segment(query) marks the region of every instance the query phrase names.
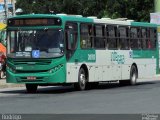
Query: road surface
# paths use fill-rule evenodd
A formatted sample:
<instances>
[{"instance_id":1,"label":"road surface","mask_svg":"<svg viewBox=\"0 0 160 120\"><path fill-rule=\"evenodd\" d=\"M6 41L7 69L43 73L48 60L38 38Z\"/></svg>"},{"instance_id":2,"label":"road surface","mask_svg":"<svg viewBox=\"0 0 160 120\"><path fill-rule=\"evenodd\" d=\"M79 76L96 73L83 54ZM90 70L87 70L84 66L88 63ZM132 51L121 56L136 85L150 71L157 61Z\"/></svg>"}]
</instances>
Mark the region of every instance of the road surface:
<instances>
[{"instance_id":1,"label":"road surface","mask_svg":"<svg viewBox=\"0 0 160 120\"><path fill-rule=\"evenodd\" d=\"M102 84L95 88L90 90L84 91L75 91L72 86L64 87L61 86L57 87L53 87L39 88L37 94L27 94L24 87L14 88L10 88L0 89L0 113L3 114L12 113L21 114L25 113L26 114L79 114L126 114L149 113L160 113L160 81L155 81L153 82L137 83L139 84L135 86L121 86L116 83Z\"/></svg>"}]
</instances>

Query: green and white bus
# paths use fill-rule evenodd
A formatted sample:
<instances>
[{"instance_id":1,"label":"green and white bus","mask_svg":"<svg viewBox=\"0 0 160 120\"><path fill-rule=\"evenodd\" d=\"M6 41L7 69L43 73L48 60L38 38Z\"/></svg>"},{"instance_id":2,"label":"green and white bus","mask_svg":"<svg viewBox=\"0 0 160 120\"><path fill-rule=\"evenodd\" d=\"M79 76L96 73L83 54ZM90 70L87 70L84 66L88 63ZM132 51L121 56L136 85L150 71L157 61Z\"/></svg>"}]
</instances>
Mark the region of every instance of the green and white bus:
<instances>
[{"instance_id":1,"label":"green and white bus","mask_svg":"<svg viewBox=\"0 0 160 120\"><path fill-rule=\"evenodd\" d=\"M79 15L67 15L59 14L55 15L45 14L31 14L27 15L16 16L9 19L8 18L7 29L7 83L16 83L25 84L28 92L37 92L37 86L46 85L53 85L74 84L75 88L79 90L86 90L90 85L94 85L104 81L118 81L122 84L129 84L133 85L141 79L137 78L144 78L156 75L158 73L159 63L157 40L157 25L148 23L136 22L129 20L122 21L118 20L104 19L106 18L99 19L91 17L83 17Z\"/></svg>"}]
</instances>

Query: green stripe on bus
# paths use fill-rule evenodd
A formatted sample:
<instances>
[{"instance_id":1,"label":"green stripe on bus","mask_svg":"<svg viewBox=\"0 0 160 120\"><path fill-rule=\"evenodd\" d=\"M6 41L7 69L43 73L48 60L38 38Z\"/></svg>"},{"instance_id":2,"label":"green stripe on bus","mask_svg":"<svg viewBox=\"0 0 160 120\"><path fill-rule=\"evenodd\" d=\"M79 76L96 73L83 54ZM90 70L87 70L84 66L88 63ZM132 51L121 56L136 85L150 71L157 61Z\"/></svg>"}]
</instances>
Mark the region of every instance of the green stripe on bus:
<instances>
[{"instance_id":1,"label":"green stripe on bus","mask_svg":"<svg viewBox=\"0 0 160 120\"><path fill-rule=\"evenodd\" d=\"M144 27L157 27L157 25L155 24L143 22L131 22L131 26Z\"/></svg>"},{"instance_id":2,"label":"green stripe on bus","mask_svg":"<svg viewBox=\"0 0 160 120\"><path fill-rule=\"evenodd\" d=\"M156 52L156 50L133 50L132 58L134 58L138 59L139 57L139 59L144 58L156 58L157 57Z\"/></svg>"},{"instance_id":3,"label":"green stripe on bus","mask_svg":"<svg viewBox=\"0 0 160 120\"><path fill-rule=\"evenodd\" d=\"M85 50L86 49L82 50L79 49L77 50L76 51L73 55L69 61L70 62L96 62L96 54L95 50L90 49L92 50L87 49Z\"/></svg>"}]
</instances>

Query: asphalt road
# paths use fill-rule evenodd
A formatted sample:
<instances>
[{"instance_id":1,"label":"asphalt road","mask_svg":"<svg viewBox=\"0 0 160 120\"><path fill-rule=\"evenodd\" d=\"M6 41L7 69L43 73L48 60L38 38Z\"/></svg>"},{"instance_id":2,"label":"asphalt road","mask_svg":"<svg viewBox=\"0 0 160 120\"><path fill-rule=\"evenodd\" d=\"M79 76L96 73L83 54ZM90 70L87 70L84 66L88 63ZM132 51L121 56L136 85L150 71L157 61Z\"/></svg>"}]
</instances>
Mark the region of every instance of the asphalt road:
<instances>
[{"instance_id":1,"label":"asphalt road","mask_svg":"<svg viewBox=\"0 0 160 120\"><path fill-rule=\"evenodd\" d=\"M160 84L159 80L154 82L150 82L140 83L135 86L120 86L116 83L104 84L98 86L98 87L91 90L83 91L75 91L72 86L70 87L54 87L40 88L37 94L27 94L24 87L18 88L14 88L0 89L0 113L3 114L12 113L21 114L25 113L26 114L79 114L126 114L149 113L160 113Z\"/></svg>"}]
</instances>

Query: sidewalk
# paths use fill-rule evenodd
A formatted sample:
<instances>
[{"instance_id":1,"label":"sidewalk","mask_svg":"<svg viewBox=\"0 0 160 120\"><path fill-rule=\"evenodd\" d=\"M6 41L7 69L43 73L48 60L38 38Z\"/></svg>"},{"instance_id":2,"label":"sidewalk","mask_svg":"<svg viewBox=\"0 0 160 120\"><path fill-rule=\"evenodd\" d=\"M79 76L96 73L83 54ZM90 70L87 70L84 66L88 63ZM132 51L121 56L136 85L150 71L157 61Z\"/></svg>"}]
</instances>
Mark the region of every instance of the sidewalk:
<instances>
[{"instance_id":1,"label":"sidewalk","mask_svg":"<svg viewBox=\"0 0 160 120\"><path fill-rule=\"evenodd\" d=\"M6 83L6 79L0 79L0 89L7 88L20 87L24 87L26 85L22 84L18 84L10 83Z\"/></svg>"}]
</instances>

